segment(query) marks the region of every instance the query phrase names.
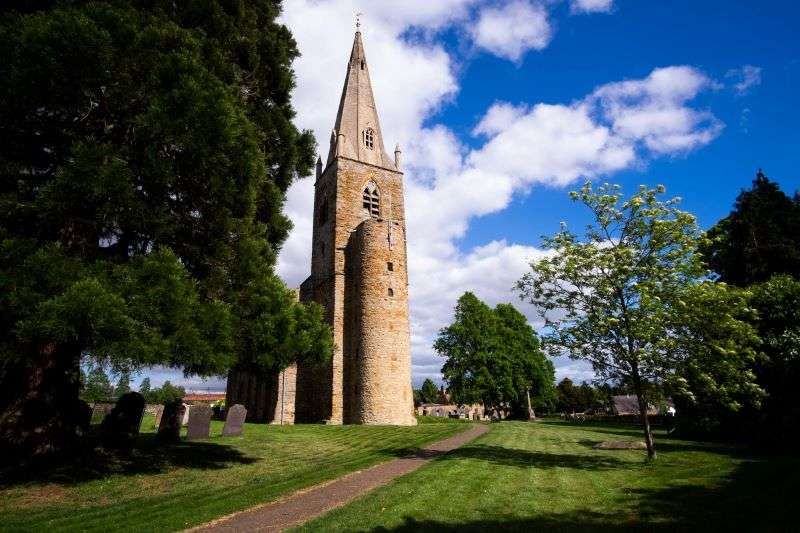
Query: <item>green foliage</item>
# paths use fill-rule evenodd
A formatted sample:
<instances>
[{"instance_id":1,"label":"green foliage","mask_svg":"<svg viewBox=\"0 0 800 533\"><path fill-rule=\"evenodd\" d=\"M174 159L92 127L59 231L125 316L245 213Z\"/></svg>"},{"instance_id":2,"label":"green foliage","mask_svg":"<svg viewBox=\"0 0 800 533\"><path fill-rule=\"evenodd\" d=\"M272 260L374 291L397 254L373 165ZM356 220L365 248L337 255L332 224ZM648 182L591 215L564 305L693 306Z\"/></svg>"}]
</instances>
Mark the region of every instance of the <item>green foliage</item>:
<instances>
[{"instance_id":1,"label":"green foliage","mask_svg":"<svg viewBox=\"0 0 800 533\"><path fill-rule=\"evenodd\" d=\"M532 403L544 401L553 393L554 367L540 350L538 338L525 317L510 304L499 304L493 309L478 299L473 293L467 292L459 298L455 311L455 318L451 325L441 330L434 344L435 351L448 359L443 366L442 372L454 401L461 403L481 402L487 407L498 406L502 403L509 403L518 415L527 411L526 392L531 391Z\"/></svg>"},{"instance_id":2,"label":"green foliage","mask_svg":"<svg viewBox=\"0 0 800 533\"><path fill-rule=\"evenodd\" d=\"M118 379L117 384L114 388L114 392L116 399L127 393L131 391L130 384L130 372L125 369L120 371Z\"/></svg>"},{"instance_id":3,"label":"green foliage","mask_svg":"<svg viewBox=\"0 0 800 533\"><path fill-rule=\"evenodd\" d=\"M705 281L687 286L675 303L677 312L673 316L670 334L682 340L673 347L677 363L675 371L665 379L666 387L676 403L680 425L687 429L716 432L720 424L743 410L757 409L764 397L764 391L759 385L751 368L758 358L759 337L751 324L756 317L748 303L749 293L724 284Z\"/></svg>"},{"instance_id":4,"label":"green foliage","mask_svg":"<svg viewBox=\"0 0 800 533\"><path fill-rule=\"evenodd\" d=\"M639 400L649 456L655 455L647 419L647 383L674 379L678 371L687 367L702 368L695 361L700 357L720 363L702 374L710 391L729 407L737 408L737 400L729 395L759 393L746 367L755 357L753 329L744 319L748 314L746 300L722 286L702 281L707 274L701 256L695 251L703 238L694 216L677 208L678 198L662 201L664 188L649 189L643 186L629 199L623 200L619 186L603 185L596 192L588 181L580 191L571 193L573 200L582 202L593 214L594 222L588 225L582 240L564 226L555 236L543 240L552 253L530 265L532 270L516 284L521 297L538 307L546 323L545 348L554 356L566 354L573 358L589 361L599 379L631 384Z\"/></svg>"},{"instance_id":5,"label":"green foliage","mask_svg":"<svg viewBox=\"0 0 800 533\"><path fill-rule=\"evenodd\" d=\"M170 381L165 381L165 383L160 387L151 390L148 396L145 397L146 403L159 404L165 405L178 400L182 400L186 393L183 387L171 385Z\"/></svg>"},{"instance_id":6,"label":"green foliage","mask_svg":"<svg viewBox=\"0 0 800 533\"><path fill-rule=\"evenodd\" d=\"M439 399L439 389L431 379L427 378L423 383L420 390L422 403L438 403Z\"/></svg>"},{"instance_id":7,"label":"green foliage","mask_svg":"<svg viewBox=\"0 0 800 533\"><path fill-rule=\"evenodd\" d=\"M297 359L325 360L332 352L332 338L318 307L301 305L272 272L277 253L291 226L282 211L286 191L295 177L309 174L313 161L314 137L293 127L291 62L299 55L288 29L276 21L281 6L270 0L233 3L221 0L181 3L157 0L150 2L70 2L20 3L18 12L5 5L0 22L0 206L0 382L15 384L0 391L0 414L31 395L41 397L44 405L73 408L79 387L78 366L83 355L117 369L157 364L181 368L188 374L216 375L237 363L265 373ZM28 377L44 370L61 385L32 383ZM0 415L0 434L8 421Z\"/></svg>"},{"instance_id":8,"label":"green foliage","mask_svg":"<svg viewBox=\"0 0 800 533\"><path fill-rule=\"evenodd\" d=\"M584 412L588 410L593 410L603 412L608 405L609 399L608 394L603 390L596 388L585 382L576 387L570 378L565 378L560 381L556 387L556 410L563 413Z\"/></svg>"},{"instance_id":9,"label":"green foliage","mask_svg":"<svg viewBox=\"0 0 800 533\"><path fill-rule=\"evenodd\" d=\"M710 268L718 274L721 281L744 287L754 283L768 281L774 274L788 274L800 279L800 198L796 195L794 200L781 191L777 184L771 181L759 170L751 189L740 193L736 200L734 210L708 231L710 240L702 249Z\"/></svg>"},{"instance_id":10,"label":"green foliage","mask_svg":"<svg viewBox=\"0 0 800 533\"><path fill-rule=\"evenodd\" d=\"M146 403L150 403L150 395L152 390L150 378L146 376L142 381L139 387L138 391L144 398Z\"/></svg>"},{"instance_id":11,"label":"green foliage","mask_svg":"<svg viewBox=\"0 0 800 533\"><path fill-rule=\"evenodd\" d=\"M111 383L108 376L105 372L102 367L98 365L92 368L88 374L85 387L82 394L83 399L90 403L114 401L114 388Z\"/></svg>"},{"instance_id":12,"label":"green foliage","mask_svg":"<svg viewBox=\"0 0 800 533\"><path fill-rule=\"evenodd\" d=\"M757 327L764 357L753 367L759 383L768 393L763 406L758 434L763 443L792 447L800 435L800 406L797 401L797 385L800 380L800 280L784 275L778 275L766 282L750 286L750 304L758 314Z\"/></svg>"}]
</instances>

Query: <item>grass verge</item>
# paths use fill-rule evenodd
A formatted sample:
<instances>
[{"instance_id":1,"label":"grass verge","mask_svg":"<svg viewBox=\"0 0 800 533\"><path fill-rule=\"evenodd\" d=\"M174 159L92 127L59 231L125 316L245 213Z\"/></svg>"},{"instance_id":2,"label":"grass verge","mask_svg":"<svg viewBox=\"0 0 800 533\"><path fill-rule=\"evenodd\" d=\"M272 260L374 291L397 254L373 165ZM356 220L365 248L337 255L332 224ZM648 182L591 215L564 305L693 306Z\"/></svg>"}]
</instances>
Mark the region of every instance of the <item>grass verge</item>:
<instances>
[{"instance_id":1,"label":"grass verge","mask_svg":"<svg viewBox=\"0 0 800 533\"><path fill-rule=\"evenodd\" d=\"M788 457L756 457L739 448L657 437L658 460L648 463L642 450L594 450L593 445L606 440L640 440L638 428L545 421L540 423L506 422L494 424L488 434L417 471L367 495L304 526L303 531L395 531L399 532L526 531L553 530L562 531L686 531L783 531L796 530L795 502L800 486L800 459Z\"/></svg>"},{"instance_id":2,"label":"grass verge","mask_svg":"<svg viewBox=\"0 0 800 533\"><path fill-rule=\"evenodd\" d=\"M212 422L212 438L166 446L155 446L151 417L146 416L137 449L128 457L98 451L79 458L71 464L44 471L27 471L20 477L0 480L0 531L171 531L193 526L233 512L276 499L283 495L395 457L431 442L446 438L469 427L461 424L431 424L414 427L297 425L283 427L247 423L241 437L221 437L222 422Z\"/></svg>"}]
</instances>

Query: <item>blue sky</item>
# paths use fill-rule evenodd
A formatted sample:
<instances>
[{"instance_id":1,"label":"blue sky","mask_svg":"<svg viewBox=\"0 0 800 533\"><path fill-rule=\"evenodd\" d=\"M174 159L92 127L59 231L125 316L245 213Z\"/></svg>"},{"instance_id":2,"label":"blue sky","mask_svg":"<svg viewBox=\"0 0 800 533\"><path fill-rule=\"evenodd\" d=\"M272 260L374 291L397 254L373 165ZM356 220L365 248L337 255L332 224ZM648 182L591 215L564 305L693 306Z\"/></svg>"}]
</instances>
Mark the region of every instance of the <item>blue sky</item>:
<instances>
[{"instance_id":1,"label":"blue sky","mask_svg":"<svg viewBox=\"0 0 800 533\"><path fill-rule=\"evenodd\" d=\"M468 289L491 304L517 300L509 287L525 270L527 260L541 254L539 235L555 233L561 220L578 229L587 221L586 213L568 200L567 192L587 179L616 182L631 192L641 183L666 185L669 194L683 197L683 208L696 214L706 228L728 213L739 190L748 187L759 166L790 194L800 188L797 93L800 86L800 4L792 2L581 0L546 1L406 0L375 2L319 0L289 0L282 19L293 32L303 55L295 64L298 86L294 97L298 127L313 129L321 147L327 147L352 41L354 13L362 12L364 43L387 148L399 141L404 150L410 277L413 373L417 385L426 377L437 379L442 361L430 348L437 331L449 322L456 298ZM311 180L302 180L290 189L286 210L296 225L281 254L277 271L290 286L297 286L309 273L313 189ZM194 388L222 389L225 380L184 380L178 372L152 370L154 383L168 378ZM578 362L558 360L558 377L591 378L591 371ZM537 310L520 305L534 325Z\"/></svg>"}]
</instances>

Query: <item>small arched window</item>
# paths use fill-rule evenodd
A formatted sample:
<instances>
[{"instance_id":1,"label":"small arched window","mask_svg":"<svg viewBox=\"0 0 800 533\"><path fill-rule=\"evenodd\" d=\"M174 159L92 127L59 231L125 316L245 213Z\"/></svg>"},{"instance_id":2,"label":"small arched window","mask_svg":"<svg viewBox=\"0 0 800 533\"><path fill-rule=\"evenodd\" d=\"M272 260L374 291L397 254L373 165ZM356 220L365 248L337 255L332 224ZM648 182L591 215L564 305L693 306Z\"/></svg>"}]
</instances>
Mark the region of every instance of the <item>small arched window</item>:
<instances>
[{"instance_id":1,"label":"small arched window","mask_svg":"<svg viewBox=\"0 0 800 533\"><path fill-rule=\"evenodd\" d=\"M388 290L387 292L389 297L393 297L394 296L394 292L392 288L388 288Z\"/></svg>"},{"instance_id":2,"label":"small arched window","mask_svg":"<svg viewBox=\"0 0 800 533\"><path fill-rule=\"evenodd\" d=\"M377 186L374 182L370 181L363 190L362 201L362 206L369 214L371 216L376 218L380 216L380 195Z\"/></svg>"},{"instance_id":3,"label":"small arched window","mask_svg":"<svg viewBox=\"0 0 800 533\"><path fill-rule=\"evenodd\" d=\"M368 127L364 132L364 143L367 148L371 150L374 148L374 130Z\"/></svg>"}]
</instances>

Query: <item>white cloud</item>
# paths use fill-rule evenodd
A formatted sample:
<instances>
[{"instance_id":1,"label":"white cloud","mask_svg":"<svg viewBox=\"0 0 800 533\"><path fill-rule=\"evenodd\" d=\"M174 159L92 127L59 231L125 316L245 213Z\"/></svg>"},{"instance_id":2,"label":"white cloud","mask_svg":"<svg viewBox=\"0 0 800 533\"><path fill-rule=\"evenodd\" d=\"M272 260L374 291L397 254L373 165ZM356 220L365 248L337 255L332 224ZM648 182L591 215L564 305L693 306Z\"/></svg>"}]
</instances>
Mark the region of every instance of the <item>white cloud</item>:
<instances>
[{"instance_id":1,"label":"white cloud","mask_svg":"<svg viewBox=\"0 0 800 533\"><path fill-rule=\"evenodd\" d=\"M597 13L610 12L613 7L613 0L571 0L570 5L570 9L572 13Z\"/></svg>"},{"instance_id":2,"label":"white cloud","mask_svg":"<svg viewBox=\"0 0 800 533\"><path fill-rule=\"evenodd\" d=\"M531 49L542 50L549 44L553 33L548 17L548 12L544 5L525 1L514 1L500 7L486 7L480 11L477 21L471 29L470 33L476 45L491 52L496 55L514 61L519 61L526 51Z\"/></svg>"},{"instance_id":3,"label":"white cloud","mask_svg":"<svg viewBox=\"0 0 800 533\"><path fill-rule=\"evenodd\" d=\"M726 74L726 78L730 78L733 83L733 88L736 93L741 96L747 93L751 87L761 84L761 67L757 67L752 65L745 65L740 68L729 70Z\"/></svg>"},{"instance_id":4,"label":"white cloud","mask_svg":"<svg viewBox=\"0 0 800 533\"><path fill-rule=\"evenodd\" d=\"M585 101L598 107L604 119L610 123L614 133L629 142L642 143L651 151L662 154L690 151L711 141L721 132L722 124L710 112L693 108L686 105L704 89L716 88L716 84L701 72L689 66L675 66L656 69L644 79L610 83L597 88Z\"/></svg>"}]
</instances>

